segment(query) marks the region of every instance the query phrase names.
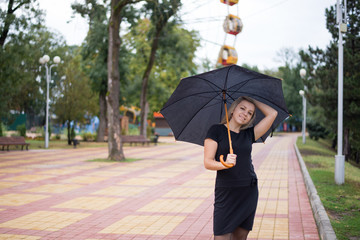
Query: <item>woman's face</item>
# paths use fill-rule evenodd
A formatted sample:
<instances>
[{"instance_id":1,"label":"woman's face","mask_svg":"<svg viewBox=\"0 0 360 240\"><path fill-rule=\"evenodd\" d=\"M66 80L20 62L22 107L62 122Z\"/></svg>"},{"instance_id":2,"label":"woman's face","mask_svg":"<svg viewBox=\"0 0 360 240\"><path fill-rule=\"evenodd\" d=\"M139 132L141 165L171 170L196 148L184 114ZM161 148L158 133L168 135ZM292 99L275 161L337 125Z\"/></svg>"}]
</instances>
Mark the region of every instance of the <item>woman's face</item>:
<instances>
[{"instance_id":1,"label":"woman's face","mask_svg":"<svg viewBox=\"0 0 360 240\"><path fill-rule=\"evenodd\" d=\"M249 102L250 101L243 100L237 105L232 114L232 116L231 120L233 120L238 124L243 125L249 123L249 122L252 118L253 115L255 111L255 107L253 103Z\"/></svg>"}]
</instances>

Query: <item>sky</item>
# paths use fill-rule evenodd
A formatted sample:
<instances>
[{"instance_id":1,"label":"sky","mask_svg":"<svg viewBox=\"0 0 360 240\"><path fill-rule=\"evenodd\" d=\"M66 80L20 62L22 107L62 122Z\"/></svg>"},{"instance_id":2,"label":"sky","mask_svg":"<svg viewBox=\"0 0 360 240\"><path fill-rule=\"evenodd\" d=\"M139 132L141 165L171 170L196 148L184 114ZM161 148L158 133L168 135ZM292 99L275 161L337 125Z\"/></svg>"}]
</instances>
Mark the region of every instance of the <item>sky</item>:
<instances>
[{"instance_id":1,"label":"sky","mask_svg":"<svg viewBox=\"0 0 360 240\"><path fill-rule=\"evenodd\" d=\"M238 53L238 65L246 64L257 67L262 70L269 69L275 69L283 64L276 55L284 48L290 48L297 52L301 49L307 49L309 45L313 47L318 47L323 49L330 43L331 37L326 28L325 9L336 4L335 0L263 0L239 0L238 4L231 6L222 3L218 0L182 0L183 5L179 15L183 20L185 29L198 31L201 39L201 46L197 52L196 62L199 64L207 57L214 67L222 44L233 45ZM46 11L46 24L51 30L61 33L69 44L81 44L85 37L88 30L88 26L86 20L77 15L72 14L71 4L76 0L39 0L41 8ZM224 32L222 27L224 19L228 13L240 16L244 26L242 32L235 37Z\"/></svg>"}]
</instances>

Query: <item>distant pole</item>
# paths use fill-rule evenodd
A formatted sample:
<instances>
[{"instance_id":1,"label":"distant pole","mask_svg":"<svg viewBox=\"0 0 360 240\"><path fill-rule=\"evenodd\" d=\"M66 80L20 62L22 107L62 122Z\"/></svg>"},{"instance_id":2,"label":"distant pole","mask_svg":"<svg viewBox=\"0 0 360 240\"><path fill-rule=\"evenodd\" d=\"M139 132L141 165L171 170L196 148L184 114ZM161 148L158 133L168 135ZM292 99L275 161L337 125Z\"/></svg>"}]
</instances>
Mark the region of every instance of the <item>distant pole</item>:
<instances>
[{"instance_id":1,"label":"distant pole","mask_svg":"<svg viewBox=\"0 0 360 240\"><path fill-rule=\"evenodd\" d=\"M306 105L306 101L305 92L307 91L307 87L308 86L304 85L304 90L302 91L301 89L299 92L302 97L303 103L303 114L302 131L302 141L304 145L306 142L306 135L305 137L306 131L306 111L307 113ZM300 76L303 78L305 78L306 74L306 70L303 68L301 69L300 70Z\"/></svg>"},{"instance_id":2,"label":"distant pole","mask_svg":"<svg viewBox=\"0 0 360 240\"><path fill-rule=\"evenodd\" d=\"M343 154L343 39L342 35L346 30L346 25L343 21L343 11L342 0L340 5L340 0L337 0L337 22L339 30L338 54L338 119L337 150L337 154L335 157L335 182L339 185L344 184L345 174L345 157ZM346 0L345 5L346 7ZM346 15L345 19L346 21ZM346 10L345 13L346 14Z\"/></svg>"},{"instance_id":3,"label":"distant pole","mask_svg":"<svg viewBox=\"0 0 360 240\"><path fill-rule=\"evenodd\" d=\"M49 145L49 129L48 131L49 123L49 84L50 80L49 71L47 64L48 63L45 63L46 73L46 82L47 86L46 101L46 116L45 133L45 148L47 149Z\"/></svg>"}]
</instances>

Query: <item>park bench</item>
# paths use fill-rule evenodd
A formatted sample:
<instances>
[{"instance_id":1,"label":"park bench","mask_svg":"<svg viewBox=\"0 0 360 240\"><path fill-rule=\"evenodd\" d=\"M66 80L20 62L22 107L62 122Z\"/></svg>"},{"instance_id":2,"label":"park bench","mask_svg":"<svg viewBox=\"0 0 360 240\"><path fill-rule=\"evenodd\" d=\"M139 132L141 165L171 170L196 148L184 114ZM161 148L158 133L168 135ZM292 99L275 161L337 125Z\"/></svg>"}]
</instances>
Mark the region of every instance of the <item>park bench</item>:
<instances>
[{"instance_id":1,"label":"park bench","mask_svg":"<svg viewBox=\"0 0 360 240\"><path fill-rule=\"evenodd\" d=\"M9 151L9 147L13 145L16 146L21 146L21 150L23 150L23 147L26 146L26 150L28 150L28 146L31 144L25 142L25 138L23 137L17 136L13 136L15 137L0 137L0 146L2 146L2 150L4 151L5 147L7 147L7 151Z\"/></svg>"},{"instance_id":2,"label":"park bench","mask_svg":"<svg viewBox=\"0 0 360 240\"><path fill-rule=\"evenodd\" d=\"M135 146L137 143L141 143L142 145L147 144L148 146L150 142L151 141L144 136L142 135L122 135L121 138L123 143L130 143L131 146L134 142Z\"/></svg>"}]
</instances>

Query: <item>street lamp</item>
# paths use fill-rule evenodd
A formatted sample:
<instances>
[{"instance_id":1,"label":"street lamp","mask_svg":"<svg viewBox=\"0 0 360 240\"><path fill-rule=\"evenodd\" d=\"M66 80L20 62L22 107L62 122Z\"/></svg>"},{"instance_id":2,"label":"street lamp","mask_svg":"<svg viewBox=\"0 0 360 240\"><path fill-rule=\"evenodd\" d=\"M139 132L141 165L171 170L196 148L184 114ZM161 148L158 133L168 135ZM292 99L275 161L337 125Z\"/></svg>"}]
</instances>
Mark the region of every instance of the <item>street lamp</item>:
<instances>
[{"instance_id":1,"label":"street lamp","mask_svg":"<svg viewBox=\"0 0 360 240\"><path fill-rule=\"evenodd\" d=\"M303 103L303 114L302 131L302 141L304 145L306 143L306 139L305 135L306 131L306 101L305 92L307 91L307 87L308 86L304 85L304 90L300 90L299 93L302 97ZM300 70L300 76L303 78L305 78L306 74L306 70L303 68L301 69Z\"/></svg>"},{"instance_id":2,"label":"street lamp","mask_svg":"<svg viewBox=\"0 0 360 240\"><path fill-rule=\"evenodd\" d=\"M345 157L343 154L343 94L343 33L347 33L347 23L346 25L347 13L346 7L348 2L345 0L343 5L343 0L337 0L337 24L339 29L338 52L338 119L337 150L337 154L335 157L335 182L339 185L344 184L345 176Z\"/></svg>"},{"instance_id":3,"label":"street lamp","mask_svg":"<svg viewBox=\"0 0 360 240\"><path fill-rule=\"evenodd\" d=\"M48 114L49 108L49 83L51 79L51 71L52 67L57 66L57 64L61 61L60 57L56 56L53 59L54 64L50 65L50 67L49 68L47 64L50 60L50 57L47 55L45 55L39 59L39 63L45 66L46 70L46 79L47 85L46 104L46 115L45 134L45 148L48 148L49 144L49 128L48 130L49 122L48 124L49 116L49 112Z\"/></svg>"}]
</instances>

